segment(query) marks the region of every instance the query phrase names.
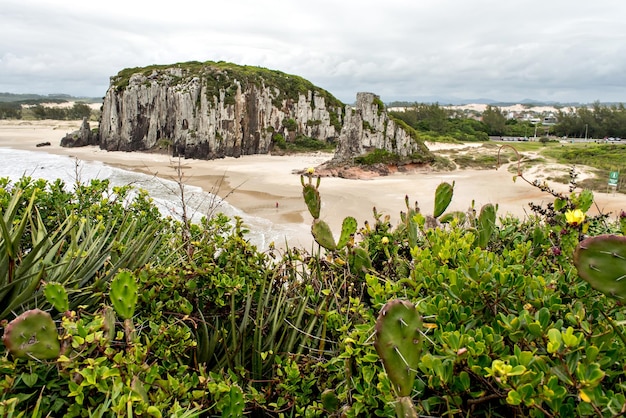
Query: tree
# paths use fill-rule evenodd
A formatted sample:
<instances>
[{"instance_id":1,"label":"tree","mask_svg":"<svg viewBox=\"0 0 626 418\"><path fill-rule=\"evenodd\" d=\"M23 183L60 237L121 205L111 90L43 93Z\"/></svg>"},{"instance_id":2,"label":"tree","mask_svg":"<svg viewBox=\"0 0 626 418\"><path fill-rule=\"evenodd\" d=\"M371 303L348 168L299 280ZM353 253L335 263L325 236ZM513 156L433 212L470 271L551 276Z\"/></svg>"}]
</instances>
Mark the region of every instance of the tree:
<instances>
[{"instance_id":1,"label":"tree","mask_svg":"<svg viewBox=\"0 0 626 418\"><path fill-rule=\"evenodd\" d=\"M46 109L41 105L39 104L31 108L32 110L33 116L37 119L45 119L46 117Z\"/></svg>"},{"instance_id":2,"label":"tree","mask_svg":"<svg viewBox=\"0 0 626 418\"><path fill-rule=\"evenodd\" d=\"M500 108L488 105L482 116L482 120L487 126L489 131L487 132L491 135L503 135L505 132L506 121L506 117L501 112Z\"/></svg>"},{"instance_id":3,"label":"tree","mask_svg":"<svg viewBox=\"0 0 626 418\"><path fill-rule=\"evenodd\" d=\"M91 114L91 109L87 104L81 103L74 103L73 107L69 111L68 117L71 119L80 120L84 118L89 118Z\"/></svg>"}]
</instances>

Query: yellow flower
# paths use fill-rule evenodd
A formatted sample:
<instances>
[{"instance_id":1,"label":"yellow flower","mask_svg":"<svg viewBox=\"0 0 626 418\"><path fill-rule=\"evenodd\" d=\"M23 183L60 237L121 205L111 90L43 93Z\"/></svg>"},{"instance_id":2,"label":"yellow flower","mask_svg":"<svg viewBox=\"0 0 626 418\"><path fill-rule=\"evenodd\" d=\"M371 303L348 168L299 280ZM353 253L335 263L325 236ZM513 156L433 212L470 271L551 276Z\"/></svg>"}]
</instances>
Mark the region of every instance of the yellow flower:
<instances>
[{"instance_id":1,"label":"yellow flower","mask_svg":"<svg viewBox=\"0 0 626 418\"><path fill-rule=\"evenodd\" d=\"M311 175L314 174L315 170L313 167L310 167L306 170L307 174Z\"/></svg>"},{"instance_id":2,"label":"yellow flower","mask_svg":"<svg viewBox=\"0 0 626 418\"><path fill-rule=\"evenodd\" d=\"M383 245L387 245L389 242L389 241L388 237L383 237L381 240L381 241Z\"/></svg>"},{"instance_id":3,"label":"yellow flower","mask_svg":"<svg viewBox=\"0 0 626 418\"><path fill-rule=\"evenodd\" d=\"M583 211L579 209L572 210L574 211L569 210L565 212L566 222L571 225L575 226L579 225L583 223L585 219L585 215Z\"/></svg>"}]
</instances>

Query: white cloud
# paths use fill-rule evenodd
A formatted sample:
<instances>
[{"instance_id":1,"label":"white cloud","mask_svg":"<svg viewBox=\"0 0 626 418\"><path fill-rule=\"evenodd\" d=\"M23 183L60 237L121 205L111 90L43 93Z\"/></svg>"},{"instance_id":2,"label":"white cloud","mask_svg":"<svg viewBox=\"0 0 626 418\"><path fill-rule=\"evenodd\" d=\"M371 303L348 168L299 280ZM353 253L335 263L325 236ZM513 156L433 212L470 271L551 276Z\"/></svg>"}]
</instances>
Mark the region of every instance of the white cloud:
<instances>
[{"instance_id":1,"label":"white cloud","mask_svg":"<svg viewBox=\"0 0 626 418\"><path fill-rule=\"evenodd\" d=\"M622 21L626 8L623 0L555 0L548 2L535 0L498 2L491 0L406 0L337 2L322 0L314 2L233 0L218 3L187 0L165 3L141 0L100 2L36 0L4 0L0 23L0 91L48 93L60 91L79 95L104 96L110 78L122 68L187 61L223 60L246 65L257 65L299 75L328 90L343 101L352 102L357 91L373 91L387 101L399 99L414 100L430 96L516 100L527 98L567 101L626 101L626 83L622 82L626 67L626 26Z\"/></svg>"}]
</instances>

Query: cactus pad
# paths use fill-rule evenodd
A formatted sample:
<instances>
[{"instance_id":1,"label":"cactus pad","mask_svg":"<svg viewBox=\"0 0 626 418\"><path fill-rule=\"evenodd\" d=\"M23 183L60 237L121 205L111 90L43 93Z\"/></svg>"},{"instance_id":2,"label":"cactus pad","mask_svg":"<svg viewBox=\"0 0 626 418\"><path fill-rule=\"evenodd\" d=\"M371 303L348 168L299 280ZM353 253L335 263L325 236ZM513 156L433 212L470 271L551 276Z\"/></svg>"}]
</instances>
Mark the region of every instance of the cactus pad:
<instances>
[{"instance_id":1,"label":"cactus pad","mask_svg":"<svg viewBox=\"0 0 626 418\"><path fill-rule=\"evenodd\" d=\"M115 337L115 327L116 319L114 310L109 306L104 306L101 312L103 319L103 335L106 341L113 341Z\"/></svg>"},{"instance_id":2,"label":"cactus pad","mask_svg":"<svg viewBox=\"0 0 626 418\"><path fill-rule=\"evenodd\" d=\"M321 397L321 402L324 409L327 413L332 413L336 412L339 408L339 399L335 392L335 390L331 389L327 389L322 392Z\"/></svg>"},{"instance_id":3,"label":"cactus pad","mask_svg":"<svg viewBox=\"0 0 626 418\"><path fill-rule=\"evenodd\" d=\"M592 287L623 302L626 298L626 237L614 235L601 235L595 237L587 238L579 243L574 253L574 264L578 271L580 277L590 283Z\"/></svg>"},{"instance_id":4,"label":"cactus pad","mask_svg":"<svg viewBox=\"0 0 626 418\"><path fill-rule=\"evenodd\" d=\"M410 396L412 389L420 356L421 340L421 318L415 307L410 301L396 299L388 302L381 310L376 323L376 339L374 345L384 365L386 371L399 397Z\"/></svg>"},{"instance_id":5,"label":"cactus pad","mask_svg":"<svg viewBox=\"0 0 626 418\"><path fill-rule=\"evenodd\" d=\"M454 182L452 185L446 182L444 182L439 184L435 192L435 199L433 217L437 218L442 215L447 208L450 204L452 199L453 194Z\"/></svg>"},{"instance_id":6,"label":"cactus pad","mask_svg":"<svg viewBox=\"0 0 626 418\"><path fill-rule=\"evenodd\" d=\"M138 297L137 285L131 273L127 272L121 272L111 281L110 292L110 299L117 314L124 319L129 319L133 317Z\"/></svg>"},{"instance_id":7,"label":"cactus pad","mask_svg":"<svg viewBox=\"0 0 626 418\"><path fill-rule=\"evenodd\" d=\"M316 218L313 222L311 230L313 236L316 242L321 246L327 250L332 251L336 250L337 246L334 240L332 233L328 224L322 220Z\"/></svg>"},{"instance_id":8,"label":"cactus pad","mask_svg":"<svg viewBox=\"0 0 626 418\"><path fill-rule=\"evenodd\" d=\"M234 385L230 387L230 391L227 397L226 403L224 407L221 415L223 418L232 417L240 417L244 416L244 409L245 403L242 390L238 386Z\"/></svg>"},{"instance_id":9,"label":"cactus pad","mask_svg":"<svg viewBox=\"0 0 626 418\"><path fill-rule=\"evenodd\" d=\"M360 274L365 273L372 268L372 262L370 258L369 253L364 249L360 247L354 247L350 253L349 261L350 265L352 271Z\"/></svg>"},{"instance_id":10,"label":"cactus pad","mask_svg":"<svg viewBox=\"0 0 626 418\"><path fill-rule=\"evenodd\" d=\"M485 249L489 243L490 240L495 230L496 216L496 209L494 205L490 204L485 204L481 209L477 222L477 236L475 242L480 248Z\"/></svg>"},{"instance_id":11,"label":"cactus pad","mask_svg":"<svg viewBox=\"0 0 626 418\"><path fill-rule=\"evenodd\" d=\"M466 222L467 218L467 216L465 212L459 211L454 211L445 214L438 220L443 224L450 223L454 220L456 219L460 225Z\"/></svg>"},{"instance_id":12,"label":"cactus pad","mask_svg":"<svg viewBox=\"0 0 626 418\"><path fill-rule=\"evenodd\" d=\"M45 285L44 290L44 295L47 301L59 312L65 312L69 310L69 302L67 293L65 289L62 285L58 283L54 283L50 282Z\"/></svg>"},{"instance_id":13,"label":"cactus pad","mask_svg":"<svg viewBox=\"0 0 626 418\"><path fill-rule=\"evenodd\" d=\"M339 240L337 244L337 249L343 248L348 242L351 236L356 233L357 227L357 222L355 218L351 217L347 217L343 220L341 234Z\"/></svg>"},{"instance_id":14,"label":"cactus pad","mask_svg":"<svg viewBox=\"0 0 626 418\"><path fill-rule=\"evenodd\" d=\"M41 360L58 358L60 351L60 346L57 329L49 313L37 309L33 309L23 313L11 321L5 328L4 334L2 339L9 352L14 356L20 358L33 358Z\"/></svg>"},{"instance_id":15,"label":"cactus pad","mask_svg":"<svg viewBox=\"0 0 626 418\"><path fill-rule=\"evenodd\" d=\"M303 185L303 196L308 209L311 215L314 219L318 219L320 215L321 203L319 192L317 188L310 184Z\"/></svg>"}]
</instances>

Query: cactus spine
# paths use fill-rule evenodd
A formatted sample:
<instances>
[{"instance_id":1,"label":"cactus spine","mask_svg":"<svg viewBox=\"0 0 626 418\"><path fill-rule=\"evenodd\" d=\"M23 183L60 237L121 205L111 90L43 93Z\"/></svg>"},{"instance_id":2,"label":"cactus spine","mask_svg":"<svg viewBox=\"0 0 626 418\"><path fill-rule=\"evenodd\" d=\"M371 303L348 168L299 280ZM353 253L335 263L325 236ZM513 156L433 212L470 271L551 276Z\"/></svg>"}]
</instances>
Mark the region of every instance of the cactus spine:
<instances>
[{"instance_id":1,"label":"cactus spine","mask_svg":"<svg viewBox=\"0 0 626 418\"><path fill-rule=\"evenodd\" d=\"M60 353L60 343L57 329L49 313L36 309L32 309L23 313L11 321L5 328L4 334L2 339L4 344L12 355L19 358L34 358L39 360L54 359L58 357Z\"/></svg>"},{"instance_id":2,"label":"cactus spine","mask_svg":"<svg viewBox=\"0 0 626 418\"><path fill-rule=\"evenodd\" d=\"M599 236L588 238L580 242L577 246L574 253L574 264L578 271L580 277L590 283L592 287L623 302L626 298L626 237L614 235L599 235Z\"/></svg>"},{"instance_id":3,"label":"cactus spine","mask_svg":"<svg viewBox=\"0 0 626 418\"><path fill-rule=\"evenodd\" d=\"M414 305L410 301L396 299L387 302L381 310L376 323L376 331L375 348L382 361L387 374L398 397L396 408L397 416L416 416L414 406L410 398L420 357L421 345L421 319Z\"/></svg>"}]
</instances>

